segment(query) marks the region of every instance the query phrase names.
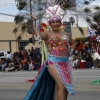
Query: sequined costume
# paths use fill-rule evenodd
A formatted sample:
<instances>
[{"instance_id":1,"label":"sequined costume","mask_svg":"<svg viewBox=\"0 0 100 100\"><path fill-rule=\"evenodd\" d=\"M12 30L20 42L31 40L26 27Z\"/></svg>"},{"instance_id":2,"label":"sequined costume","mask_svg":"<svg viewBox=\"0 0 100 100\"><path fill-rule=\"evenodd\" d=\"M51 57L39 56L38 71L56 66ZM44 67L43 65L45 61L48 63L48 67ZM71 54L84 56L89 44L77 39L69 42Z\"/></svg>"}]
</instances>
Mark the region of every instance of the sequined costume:
<instances>
[{"instance_id":1,"label":"sequined costume","mask_svg":"<svg viewBox=\"0 0 100 100\"><path fill-rule=\"evenodd\" d=\"M55 83L53 79L50 75L47 69L48 65L50 66L48 67L52 67L52 64L54 64L54 68L55 67L58 74L66 89L70 94L74 95L74 91L72 82L71 67L69 60L69 54L68 47L69 37L66 35L62 35L62 37L61 37L57 35L53 35L48 41L46 45L47 45L48 51L48 55L47 59L41 67L35 80L31 88L28 93L24 99L25 100L54 100L54 89Z\"/></svg>"}]
</instances>

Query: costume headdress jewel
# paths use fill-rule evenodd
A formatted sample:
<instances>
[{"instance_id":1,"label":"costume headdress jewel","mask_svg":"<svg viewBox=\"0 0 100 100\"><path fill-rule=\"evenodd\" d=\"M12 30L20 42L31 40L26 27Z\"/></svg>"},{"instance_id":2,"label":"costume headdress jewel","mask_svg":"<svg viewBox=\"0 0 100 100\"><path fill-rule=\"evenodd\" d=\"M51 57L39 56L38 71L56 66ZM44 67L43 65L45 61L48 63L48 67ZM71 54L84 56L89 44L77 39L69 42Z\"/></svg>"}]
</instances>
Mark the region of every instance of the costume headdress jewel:
<instances>
[{"instance_id":1,"label":"costume headdress jewel","mask_svg":"<svg viewBox=\"0 0 100 100\"><path fill-rule=\"evenodd\" d=\"M54 0L49 0L50 2L50 6L46 8L46 14L45 12L44 16L48 21L52 16L56 17L54 16L59 16L61 20L62 20L65 14L65 11L62 9L61 9L60 5L56 5L54 4Z\"/></svg>"}]
</instances>

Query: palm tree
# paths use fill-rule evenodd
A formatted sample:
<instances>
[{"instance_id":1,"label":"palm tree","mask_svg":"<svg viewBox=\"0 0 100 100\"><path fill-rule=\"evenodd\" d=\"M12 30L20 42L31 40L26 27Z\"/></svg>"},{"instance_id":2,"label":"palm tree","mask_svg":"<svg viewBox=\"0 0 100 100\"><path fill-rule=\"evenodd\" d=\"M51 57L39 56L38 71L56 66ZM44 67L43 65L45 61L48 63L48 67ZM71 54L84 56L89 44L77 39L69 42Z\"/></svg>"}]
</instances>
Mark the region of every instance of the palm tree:
<instances>
[{"instance_id":1,"label":"palm tree","mask_svg":"<svg viewBox=\"0 0 100 100\"><path fill-rule=\"evenodd\" d=\"M60 5L62 8L63 9L67 12L67 15L72 15L72 17L71 16L70 20L73 25L75 23L73 18L74 18L73 16L78 16L78 18L76 17L77 21L77 25L76 25L82 34L83 36L83 31L81 27L78 24L78 20L81 17L85 19L86 19L86 20L89 24L92 22L89 22L93 20L97 22L99 21L97 21L99 17L93 16L94 13L90 10L92 9L88 7L91 3L92 2L96 0L52 0L55 1L56 4L60 4ZM29 18L30 9L29 4L29 0L15 0L20 3L19 4L17 7L20 12L19 15L16 16L14 21L15 21L16 24L20 25L20 27L23 27L22 30L25 29L25 31L22 32L28 31L27 30L28 29L27 24L28 20L24 20L23 15L25 18L25 16ZM39 19L39 16L41 20L43 17L44 16L40 16L44 14L43 13L46 7L50 6L49 5L48 1L51 1L49 0L31 0L32 8L31 8L33 12L32 13L32 14L37 16ZM100 7L95 7L94 10L95 8L96 12L98 11ZM43 11L42 14L40 15L40 11ZM21 26L20 23L24 23L23 24L21 24L25 26ZM21 39L20 37L22 36L20 33L19 38ZM16 29L17 27L13 30L16 31L17 31ZM84 9L84 5L86 6ZM38 9L42 8L41 9L41 10Z\"/></svg>"},{"instance_id":2,"label":"palm tree","mask_svg":"<svg viewBox=\"0 0 100 100\"><path fill-rule=\"evenodd\" d=\"M75 22L75 18L71 16L69 19L69 20L72 26Z\"/></svg>"}]
</instances>

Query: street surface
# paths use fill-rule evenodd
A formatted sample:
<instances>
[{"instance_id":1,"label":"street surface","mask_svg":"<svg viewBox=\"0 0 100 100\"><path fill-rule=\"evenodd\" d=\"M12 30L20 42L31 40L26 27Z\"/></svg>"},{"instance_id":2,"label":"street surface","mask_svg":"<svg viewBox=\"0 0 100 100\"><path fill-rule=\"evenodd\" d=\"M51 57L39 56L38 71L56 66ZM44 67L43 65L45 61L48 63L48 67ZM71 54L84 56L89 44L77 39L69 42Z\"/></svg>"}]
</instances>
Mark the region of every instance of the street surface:
<instances>
[{"instance_id":1,"label":"street surface","mask_svg":"<svg viewBox=\"0 0 100 100\"><path fill-rule=\"evenodd\" d=\"M0 72L0 100L23 100L24 97L30 88L32 84L31 82L25 82L30 79L34 79L35 75L36 77L37 71L20 71L18 72ZM75 69L73 70L74 78L74 85L76 97L73 97L73 96L69 94L68 99L69 100L100 100L100 85L94 85L90 83L95 80L100 80L100 68L95 68L97 69Z\"/></svg>"}]
</instances>

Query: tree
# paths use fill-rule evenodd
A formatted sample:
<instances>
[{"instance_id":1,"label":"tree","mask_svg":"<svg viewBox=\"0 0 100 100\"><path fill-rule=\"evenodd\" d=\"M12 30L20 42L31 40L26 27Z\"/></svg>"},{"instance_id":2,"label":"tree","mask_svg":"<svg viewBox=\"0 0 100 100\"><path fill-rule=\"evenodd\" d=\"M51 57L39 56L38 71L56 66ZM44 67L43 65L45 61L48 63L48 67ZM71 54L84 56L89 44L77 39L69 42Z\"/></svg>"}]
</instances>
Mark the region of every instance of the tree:
<instances>
[{"instance_id":1,"label":"tree","mask_svg":"<svg viewBox=\"0 0 100 100\"><path fill-rule=\"evenodd\" d=\"M76 24L76 25L82 34L83 34L82 28L78 25L78 21L80 17L81 18L85 19L90 25L92 21L98 22L100 22L100 21L98 21L99 19L100 14L99 13L100 7L98 6L92 6L91 8L90 4L94 1L96 0L52 0L51 4L47 1L51 1L49 0L31 0L32 7L31 10L32 8L32 14L36 16L37 16L38 19L42 19L43 17L44 12L45 14L45 9L49 6L53 4L53 3L58 4L62 7L63 10L65 10L68 16L72 16L69 18L72 24ZM19 4L18 6L17 4L17 9L19 10L19 14L16 16L14 22L15 20L15 23L20 25L20 23L24 23L21 25L25 25L21 27L23 27L23 29L28 30L27 23L29 22L29 20L25 20L23 17L23 16L28 18L28 19L30 18L29 13L30 15L30 7L29 2L30 0L15 0L20 3ZM93 8L95 11L94 12L90 9ZM30 34L31 29L30 31L28 31ZM71 18L76 18L74 19L73 19ZM77 19L77 21L75 20L75 19ZM15 30L17 28L16 26Z\"/></svg>"},{"instance_id":2,"label":"tree","mask_svg":"<svg viewBox=\"0 0 100 100\"><path fill-rule=\"evenodd\" d=\"M16 31L14 30L17 29L16 32L18 31L18 28L20 25L22 32L18 37L18 39L21 39L22 34L27 31L29 34L32 34L34 30L33 23L34 21L35 23L35 20L31 18L30 14L36 15L38 19L41 19L43 16L43 14L42 14L44 10L44 6L43 8L42 5L46 5L48 3L44 2L43 3L44 0L42 2L39 1L41 0L17 0L15 1L19 2L19 5L16 6L19 11L19 12L18 16L17 14L14 20L15 24L16 22L17 27L14 27L16 28L12 31ZM25 18L27 19L24 19Z\"/></svg>"}]
</instances>

